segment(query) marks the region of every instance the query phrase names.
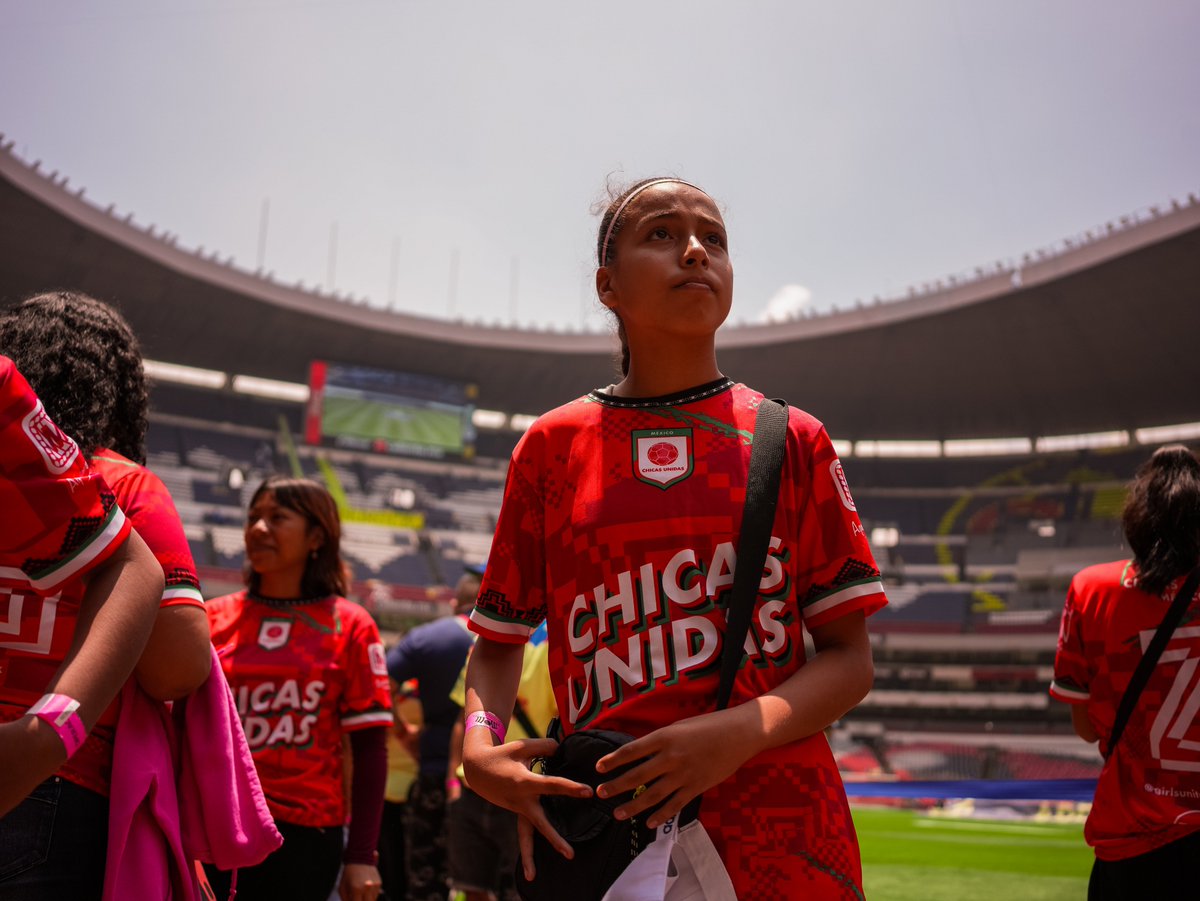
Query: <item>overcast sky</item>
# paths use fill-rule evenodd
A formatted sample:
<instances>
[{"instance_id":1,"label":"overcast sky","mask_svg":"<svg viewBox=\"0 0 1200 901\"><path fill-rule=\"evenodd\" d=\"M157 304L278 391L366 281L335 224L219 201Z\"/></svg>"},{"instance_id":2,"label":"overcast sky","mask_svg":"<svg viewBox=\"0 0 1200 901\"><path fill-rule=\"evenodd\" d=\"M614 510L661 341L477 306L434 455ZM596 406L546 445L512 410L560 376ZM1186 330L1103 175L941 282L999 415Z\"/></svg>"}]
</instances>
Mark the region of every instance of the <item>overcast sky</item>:
<instances>
[{"instance_id":1,"label":"overcast sky","mask_svg":"<svg viewBox=\"0 0 1200 901\"><path fill-rule=\"evenodd\" d=\"M545 325L604 327L592 289L595 219L589 212L611 174L628 179L667 172L694 180L724 204L737 276L734 320L755 321L774 299L828 309L1024 253L1147 206L1200 191L1200 4L1186 0L1053 0L860 2L613 0L605 3L400 0L0 0L0 128L22 156L68 176L90 199L177 234L183 247L203 246L254 270L266 201L265 266L283 280L334 288L418 315Z\"/></svg>"}]
</instances>

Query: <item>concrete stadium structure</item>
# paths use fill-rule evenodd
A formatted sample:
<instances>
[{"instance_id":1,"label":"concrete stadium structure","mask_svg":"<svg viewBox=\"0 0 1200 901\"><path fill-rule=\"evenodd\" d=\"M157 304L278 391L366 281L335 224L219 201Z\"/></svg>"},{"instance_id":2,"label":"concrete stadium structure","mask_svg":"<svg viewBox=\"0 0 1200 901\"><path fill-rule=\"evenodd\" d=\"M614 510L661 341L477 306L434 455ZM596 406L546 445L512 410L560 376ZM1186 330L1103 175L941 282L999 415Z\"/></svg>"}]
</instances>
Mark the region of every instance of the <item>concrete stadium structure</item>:
<instances>
[{"instance_id":1,"label":"concrete stadium structure","mask_svg":"<svg viewBox=\"0 0 1200 901\"><path fill-rule=\"evenodd\" d=\"M1200 420L1194 386L1200 383L1200 356L1193 347L1200 332L1200 202L1191 196L1186 203L1129 217L1013 261L1002 262L851 310L768 325L726 327L718 337L723 371L815 414L838 439L944 440L1128 430ZM11 142L0 148L0 307L33 292L55 288L78 289L118 304L141 337L148 358L291 382L304 382L312 358L415 371L479 384L479 406L511 413L539 413L603 383L612 371L613 338L609 335L494 327L405 315L293 286L179 245L175 236L94 205L65 180L15 156Z\"/></svg>"}]
</instances>

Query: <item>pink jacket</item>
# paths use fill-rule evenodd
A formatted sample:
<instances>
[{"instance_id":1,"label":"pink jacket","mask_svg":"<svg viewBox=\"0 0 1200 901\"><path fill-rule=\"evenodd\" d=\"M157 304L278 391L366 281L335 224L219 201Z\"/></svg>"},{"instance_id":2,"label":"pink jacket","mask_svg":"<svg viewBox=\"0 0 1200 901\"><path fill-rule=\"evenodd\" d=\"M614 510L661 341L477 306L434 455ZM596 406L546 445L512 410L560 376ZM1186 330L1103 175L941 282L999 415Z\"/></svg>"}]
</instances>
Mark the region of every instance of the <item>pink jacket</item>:
<instances>
[{"instance_id":1,"label":"pink jacket","mask_svg":"<svg viewBox=\"0 0 1200 901\"><path fill-rule=\"evenodd\" d=\"M201 901L191 862L197 859L227 870L256 865L283 843L269 812L231 693L214 651L209 679L187 699L174 705L175 730L164 705L148 697L131 678L123 689L114 749L104 901Z\"/></svg>"}]
</instances>

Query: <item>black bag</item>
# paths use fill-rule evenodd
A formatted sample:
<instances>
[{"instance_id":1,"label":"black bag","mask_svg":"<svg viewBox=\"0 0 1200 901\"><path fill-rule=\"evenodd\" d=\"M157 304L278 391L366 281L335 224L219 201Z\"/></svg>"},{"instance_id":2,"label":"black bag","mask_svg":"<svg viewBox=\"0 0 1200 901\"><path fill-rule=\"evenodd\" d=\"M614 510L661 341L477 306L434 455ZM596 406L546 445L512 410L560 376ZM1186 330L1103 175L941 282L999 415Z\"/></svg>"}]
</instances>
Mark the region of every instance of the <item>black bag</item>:
<instances>
[{"instance_id":1,"label":"black bag","mask_svg":"<svg viewBox=\"0 0 1200 901\"><path fill-rule=\"evenodd\" d=\"M542 795L541 803L551 825L574 848L574 858L568 861L535 829L533 848L535 880L527 881L519 861L516 870L517 889L523 901L599 901L625 869L655 838L656 832L644 826L650 811L625 821L615 820L612 811L635 796L632 790L616 797L579 799L558 795ZM788 404L764 399L757 416L747 484L747 492L726 628L716 710L726 707L743 654L743 646L765 561L778 495L788 419ZM607 730L579 730L562 739L560 725L555 719L547 735L560 741L553 755L541 762L544 775L560 776L595 788L636 766L637 762L604 774L596 773L596 761L634 739L633 735ZM699 796L681 810L677 826L682 827L699 816Z\"/></svg>"},{"instance_id":2,"label":"black bag","mask_svg":"<svg viewBox=\"0 0 1200 901\"><path fill-rule=\"evenodd\" d=\"M621 795L605 799L594 796L582 799L553 795L542 796L542 804L549 821L576 852L573 860L566 859L537 831L534 836L534 862L537 877L531 882L526 881L520 862L517 867L517 888L525 901L559 901L569 895L575 901L598 901L634 858L655 838L656 832L646 827L644 815L624 821L614 819L612 813L619 805L632 799L633 791ZM562 740L553 756L544 762L544 774L567 778L595 787L632 768L633 764L603 775L596 773L596 761L635 738L625 733L599 729L578 731Z\"/></svg>"}]
</instances>

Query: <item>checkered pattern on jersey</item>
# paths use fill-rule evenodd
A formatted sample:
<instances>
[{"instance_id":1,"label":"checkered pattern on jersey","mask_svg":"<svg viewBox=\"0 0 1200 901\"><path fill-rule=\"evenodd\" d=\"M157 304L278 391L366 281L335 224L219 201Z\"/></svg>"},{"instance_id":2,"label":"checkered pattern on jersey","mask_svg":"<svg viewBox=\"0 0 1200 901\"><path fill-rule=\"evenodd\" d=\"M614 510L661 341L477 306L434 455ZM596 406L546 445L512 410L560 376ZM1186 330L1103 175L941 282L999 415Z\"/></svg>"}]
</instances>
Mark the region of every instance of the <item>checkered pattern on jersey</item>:
<instances>
[{"instance_id":1,"label":"checkered pattern on jersey","mask_svg":"<svg viewBox=\"0 0 1200 901\"><path fill-rule=\"evenodd\" d=\"M526 435L514 455L492 559L473 620L477 629L502 640L521 640L544 615L551 632L551 670L558 675L559 705L567 723L648 731L666 715L706 711L715 692L715 660L734 563L755 414L762 396L739 385L683 407L624 408L582 399L545 415ZM771 563L778 578L767 576L751 631L751 663L739 679L734 699L752 697L778 684L803 662L802 620L812 628L857 608L872 612L884 603L861 523L840 492L832 468L838 460L819 422L793 409ZM666 488L638 479L635 434L667 429L678 435L686 427L691 474ZM808 616L796 600L822 597L820 613ZM848 583L861 589L842 600L836 594ZM587 633L596 638L583 647Z\"/></svg>"},{"instance_id":2,"label":"checkered pattern on jersey","mask_svg":"<svg viewBox=\"0 0 1200 901\"><path fill-rule=\"evenodd\" d=\"M560 716L568 730L592 726L643 734L669 722L713 709L725 609L733 577L755 416L762 395L736 384L694 403L631 408L584 398L544 415L525 435L514 454L493 550L471 628L500 641L522 641L544 614L548 621L550 669ZM885 603L868 545L831 444L820 423L800 411L791 410L785 464L770 553L747 640L748 660L737 678L732 703L737 704L779 685L804 664L803 627L815 628L856 610L869 614ZM714 802L715 815L729 818L731 832L750 829L727 848L741 847L755 862L762 855L798 886L858 884L857 852L840 782L827 749L820 755L792 744L770 760L789 775L794 791L776 792L775 773L751 767L738 775L728 802ZM679 465L665 486L638 450L638 436L654 441L659 434L679 453ZM748 813L742 791L763 802L760 813ZM782 836L789 851L775 860ZM814 863L794 849L817 855ZM799 599L818 598L806 607Z\"/></svg>"},{"instance_id":3,"label":"checkered pattern on jersey","mask_svg":"<svg viewBox=\"0 0 1200 901\"><path fill-rule=\"evenodd\" d=\"M295 825L325 827L342 826L345 818L342 735L358 729L392 725L390 691L378 630L367 611L342 597L301 604L269 604L250 601L244 591L207 602L212 638L233 694L271 813L276 818Z\"/></svg>"},{"instance_id":4,"label":"checkered pattern on jersey","mask_svg":"<svg viewBox=\"0 0 1200 901\"><path fill-rule=\"evenodd\" d=\"M705 793L700 816L730 874L739 900L797 898L846 899L861 898L861 867L856 837L844 791L823 736L817 735L794 747L774 750L749 761L732 778Z\"/></svg>"},{"instance_id":5,"label":"checkered pattern on jersey","mask_svg":"<svg viewBox=\"0 0 1200 901\"><path fill-rule=\"evenodd\" d=\"M77 553L93 540L103 528L116 501L112 493L105 491L98 494L99 508L95 516L73 516L67 521L61 542L56 553L48 557L30 557L23 560L20 567L24 572L34 575L42 573L52 569Z\"/></svg>"},{"instance_id":6,"label":"checkered pattern on jersey","mask_svg":"<svg viewBox=\"0 0 1200 901\"><path fill-rule=\"evenodd\" d=\"M800 605L806 607L814 602L833 594L846 586L868 581L876 581L880 579L880 573L873 563L868 563L850 558L839 570L836 575L828 584L815 583L810 587Z\"/></svg>"}]
</instances>

